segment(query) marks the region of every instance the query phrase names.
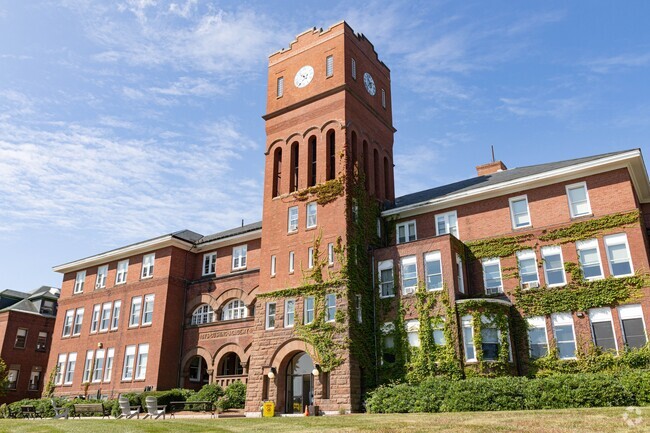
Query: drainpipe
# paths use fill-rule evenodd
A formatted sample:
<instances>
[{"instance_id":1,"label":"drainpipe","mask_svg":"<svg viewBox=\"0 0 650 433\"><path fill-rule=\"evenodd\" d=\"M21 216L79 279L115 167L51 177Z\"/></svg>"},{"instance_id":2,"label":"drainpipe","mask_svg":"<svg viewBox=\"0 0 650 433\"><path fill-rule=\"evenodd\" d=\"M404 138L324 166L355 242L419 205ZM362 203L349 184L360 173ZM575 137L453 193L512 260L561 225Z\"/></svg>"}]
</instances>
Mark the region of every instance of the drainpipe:
<instances>
[{"instance_id":1,"label":"drainpipe","mask_svg":"<svg viewBox=\"0 0 650 433\"><path fill-rule=\"evenodd\" d=\"M177 371L177 387L181 387L182 371L183 366L182 365L185 321L186 317L187 293L190 281L187 277L187 263L189 255L195 247L194 245L187 251L186 251L184 263L183 274L183 289L184 291L183 296L182 319L180 324L181 332L179 350L178 366Z\"/></svg>"},{"instance_id":2,"label":"drainpipe","mask_svg":"<svg viewBox=\"0 0 650 433\"><path fill-rule=\"evenodd\" d=\"M374 346L375 360L374 364L375 380L375 384L379 383L378 382L378 370L377 366L378 362L378 352L377 329L376 304L377 298L376 278L375 273L375 259L374 254L371 255L372 277L372 288L373 292L372 294L373 304L373 308Z\"/></svg>"}]
</instances>

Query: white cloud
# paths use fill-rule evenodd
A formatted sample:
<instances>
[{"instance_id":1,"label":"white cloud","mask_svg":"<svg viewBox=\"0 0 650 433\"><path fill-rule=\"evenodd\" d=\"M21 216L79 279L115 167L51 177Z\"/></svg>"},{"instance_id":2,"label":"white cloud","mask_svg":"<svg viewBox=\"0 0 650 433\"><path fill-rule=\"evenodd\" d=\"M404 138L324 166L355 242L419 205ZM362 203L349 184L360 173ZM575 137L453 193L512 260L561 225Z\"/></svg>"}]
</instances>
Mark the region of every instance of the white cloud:
<instances>
[{"instance_id":1,"label":"white cloud","mask_svg":"<svg viewBox=\"0 0 650 433\"><path fill-rule=\"evenodd\" d=\"M204 78L180 77L177 82L172 83L166 87L152 87L148 89L153 93L168 96L195 96L206 97L224 93L223 88L216 85L211 81Z\"/></svg>"},{"instance_id":2,"label":"white cloud","mask_svg":"<svg viewBox=\"0 0 650 433\"><path fill-rule=\"evenodd\" d=\"M627 53L608 57L603 57L586 62L586 64L592 71L604 74L625 69L628 69L642 67L646 67L650 65L650 53Z\"/></svg>"},{"instance_id":3,"label":"white cloud","mask_svg":"<svg viewBox=\"0 0 650 433\"><path fill-rule=\"evenodd\" d=\"M502 104L502 108L511 113L523 117L551 117L566 120L570 118L578 112L589 106L588 97L584 95L576 95L576 96L557 98L544 98L540 96L535 98L522 97L520 98L499 98Z\"/></svg>"}]
</instances>

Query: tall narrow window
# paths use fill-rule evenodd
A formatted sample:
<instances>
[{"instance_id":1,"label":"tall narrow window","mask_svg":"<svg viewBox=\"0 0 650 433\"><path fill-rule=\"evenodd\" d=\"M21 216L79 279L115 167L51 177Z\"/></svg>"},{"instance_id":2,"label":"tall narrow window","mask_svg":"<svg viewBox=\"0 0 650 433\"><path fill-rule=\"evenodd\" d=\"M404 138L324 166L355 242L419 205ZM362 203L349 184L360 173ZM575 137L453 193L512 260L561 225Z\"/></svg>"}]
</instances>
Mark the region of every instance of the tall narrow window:
<instances>
[{"instance_id":1,"label":"tall narrow window","mask_svg":"<svg viewBox=\"0 0 650 433\"><path fill-rule=\"evenodd\" d=\"M66 363L67 354L59 354L57 360L55 382L56 385L60 385L63 384L64 376L65 365Z\"/></svg>"},{"instance_id":2,"label":"tall narrow window","mask_svg":"<svg viewBox=\"0 0 650 433\"><path fill-rule=\"evenodd\" d=\"M443 279L442 272L441 255L439 251L436 251L425 254L425 264L426 280L427 290L441 290L443 287Z\"/></svg>"},{"instance_id":3,"label":"tall narrow window","mask_svg":"<svg viewBox=\"0 0 650 433\"><path fill-rule=\"evenodd\" d=\"M609 269L612 276L619 277L629 276L634 273L626 234L622 233L603 237L606 246Z\"/></svg>"},{"instance_id":4,"label":"tall narrow window","mask_svg":"<svg viewBox=\"0 0 650 433\"><path fill-rule=\"evenodd\" d=\"M390 179L389 181L390 171L389 162L387 157L384 157L383 164L384 168L383 172L384 186L384 198L388 200L391 196L390 189Z\"/></svg>"},{"instance_id":5,"label":"tall narrow window","mask_svg":"<svg viewBox=\"0 0 650 433\"><path fill-rule=\"evenodd\" d=\"M149 294L144 297L144 302L142 318L142 325L148 325L152 324L154 304L155 294Z\"/></svg>"},{"instance_id":6,"label":"tall narrow window","mask_svg":"<svg viewBox=\"0 0 650 433\"><path fill-rule=\"evenodd\" d=\"M482 263L484 280L485 294L490 295L504 292L503 291L500 263L500 259L498 258L483 259Z\"/></svg>"},{"instance_id":7,"label":"tall narrow window","mask_svg":"<svg viewBox=\"0 0 650 433\"><path fill-rule=\"evenodd\" d=\"M313 247L309 247L308 250L308 269L312 269L314 266L314 249Z\"/></svg>"},{"instance_id":8,"label":"tall narrow window","mask_svg":"<svg viewBox=\"0 0 650 433\"><path fill-rule=\"evenodd\" d=\"M326 77L330 77L333 76L333 55L329 55L331 56L327 56L326 61Z\"/></svg>"},{"instance_id":9,"label":"tall narrow window","mask_svg":"<svg viewBox=\"0 0 650 433\"><path fill-rule=\"evenodd\" d=\"M401 258L401 269L402 291L403 294L410 294L415 293L418 281L416 259L415 255Z\"/></svg>"},{"instance_id":10,"label":"tall narrow window","mask_svg":"<svg viewBox=\"0 0 650 433\"><path fill-rule=\"evenodd\" d=\"M114 348L109 348L107 351L106 355L106 359L104 373L104 382L110 382L112 374L112 370L114 359Z\"/></svg>"},{"instance_id":11,"label":"tall narrow window","mask_svg":"<svg viewBox=\"0 0 650 433\"><path fill-rule=\"evenodd\" d=\"M92 377L92 383L100 382L102 378L102 372L103 372L105 352L104 349L99 349L96 351L94 367Z\"/></svg>"},{"instance_id":12,"label":"tall narrow window","mask_svg":"<svg viewBox=\"0 0 650 433\"><path fill-rule=\"evenodd\" d=\"M617 352L617 348L612 319L611 310L608 306L604 308L593 308L588 311L590 321L595 345L599 347L603 350L608 350Z\"/></svg>"},{"instance_id":13,"label":"tall narrow window","mask_svg":"<svg viewBox=\"0 0 650 433\"><path fill-rule=\"evenodd\" d=\"M379 158L379 154L377 149L374 149L373 154L373 168L374 188L374 192L377 197L380 197L381 188L380 187L380 181Z\"/></svg>"},{"instance_id":14,"label":"tall narrow window","mask_svg":"<svg viewBox=\"0 0 650 433\"><path fill-rule=\"evenodd\" d=\"M581 182L576 184L568 185L566 187L567 196L569 204L569 208L572 219L573 218L589 215L591 214L591 209L587 189L586 182Z\"/></svg>"},{"instance_id":15,"label":"tall narrow window","mask_svg":"<svg viewBox=\"0 0 650 433\"><path fill-rule=\"evenodd\" d=\"M317 226L317 202L312 202L307 204L307 218L306 227L308 228L312 228Z\"/></svg>"},{"instance_id":16,"label":"tall narrow window","mask_svg":"<svg viewBox=\"0 0 650 433\"><path fill-rule=\"evenodd\" d=\"M18 328L17 330L15 342L14 347L17 348L24 349L26 346L26 342L28 331L27 329L22 328Z\"/></svg>"},{"instance_id":17,"label":"tall narrow window","mask_svg":"<svg viewBox=\"0 0 650 433\"><path fill-rule=\"evenodd\" d=\"M576 246L584 278L590 280L603 278L603 273L597 239L591 239L576 242Z\"/></svg>"},{"instance_id":18,"label":"tall narrow window","mask_svg":"<svg viewBox=\"0 0 650 433\"><path fill-rule=\"evenodd\" d=\"M328 322L334 321L336 313L336 294L326 294L325 299L325 320Z\"/></svg>"},{"instance_id":19,"label":"tall narrow window","mask_svg":"<svg viewBox=\"0 0 650 433\"><path fill-rule=\"evenodd\" d=\"M516 255L518 260L519 272L521 287L525 289L532 288L537 288L539 285L539 279L535 250L526 250L524 251L518 251Z\"/></svg>"},{"instance_id":20,"label":"tall narrow window","mask_svg":"<svg viewBox=\"0 0 650 433\"><path fill-rule=\"evenodd\" d=\"M461 256L457 253L456 254L456 261L457 279L458 289L460 293L465 293L464 278L464 271L463 264Z\"/></svg>"},{"instance_id":21,"label":"tall narrow window","mask_svg":"<svg viewBox=\"0 0 650 433\"><path fill-rule=\"evenodd\" d=\"M83 291L84 284L86 275L86 271L78 271L76 275L74 289L73 288L73 293L77 294L78 293L82 293Z\"/></svg>"},{"instance_id":22,"label":"tall narrow window","mask_svg":"<svg viewBox=\"0 0 650 433\"><path fill-rule=\"evenodd\" d=\"M566 283L561 246L546 246L541 248L541 251L546 282L549 287L560 286L567 284Z\"/></svg>"},{"instance_id":23,"label":"tall narrow window","mask_svg":"<svg viewBox=\"0 0 650 433\"><path fill-rule=\"evenodd\" d=\"M106 284L106 280L108 269L108 265L104 265L99 267L98 268L96 280L95 287L97 289L105 288Z\"/></svg>"},{"instance_id":24,"label":"tall narrow window","mask_svg":"<svg viewBox=\"0 0 650 433\"><path fill-rule=\"evenodd\" d=\"M462 325L463 338L465 357L465 361L476 361L476 357L474 343L474 337L473 320L472 316L463 316L461 321Z\"/></svg>"},{"instance_id":25,"label":"tall narrow window","mask_svg":"<svg viewBox=\"0 0 650 433\"><path fill-rule=\"evenodd\" d=\"M328 154L327 161L327 173L326 180L333 180L336 176L336 155L335 132L332 130L330 130L327 135L327 150Z\"/></svg>"},{"instance_id":26,"label":"tall narrow window","mask_svg":"<svg viewBox=\"0 0 650 433\"><path fill-rule=\"evenodd\" d=\"M46 332L39 332L37 341L36 346L36 351L41 352L45 352L47 349L47 339L48 333Z\"/></svg>"},{"instance_id":27,"label":"tall narrow window","mask_svg":"<svg viewBox=\"0 0 650 433\"><path fill-rule=\"evenodd\" d=\"M381 100L382 106L385 110L386 106L386 93L384 89L381 89Z\"/></svg>"},{"instance_id":28,"label":"tall narrow window","mask_svg":"<svg viewBox=\"0 0 650 433\"><path fill-rule=\"evenodd\" d=\"M328 246L328 265L334 265L334 258L335 260L334 251L334 245L333 243L329 243Z\"/></svg>"},{"instance_id":29,"label":"tall narrow window","mask_svg":"<svg viewBox=\"0 0 650 433\"><path fill-rule=\"evenodd\" d=\"M647 342L647 338L641 304L635 304L633 305L626 305L618 307L618 311L625 344L631 348L642 348Z\"/></svg>"},{"instance_id":30,"label":"tall narrow window","mask_svg":"<svg viewBox=\"0 0 650 433\"><path fill-rule=\"evenodd\" d=\"M298 213L299 211L298 206L293 206L288 208L288 232L293 232L297 231L298 227Z\"/></svg>"},{"instance_id":31,"label":"tall narrow window","mask_svg":"<svg viewBox=\"0 0 650 433\"><path fill-rule=\"evenodd\" d=\"M308 141L308 156L309 160L308 173L308 187L316 185L317 173L317 141L315 136L311 136Z\"/></svg>"},{"instance_id":32,"label":"tall narrow window","mask_svg":"<svg viewBox=\"0 0 650 433\"><path fill-rule=\"evenodd\" d=\"M370 178L369 174L370 164L370 155L368 149L368 144L365 139L362 146L363 156L362 154L363 160L363 172L365 181L365 185L366 191L369 190L369 186L370 186L369 182Z\"/></svg>"},{"instance_id":33,"label":"tall narrow window","mask_svg":"<svg viewBox=\"0 0 650 433\"><path fill-rule=\"evenodd\" d=\"M77 308L76 311L74 325L72 333L73 336L80 335L83 321L84 312L84 308Z\"/></svg>"},{"instance_id":34,"label":"tall narrow window","mask_svg":"<svg viewBox=\"0 0 650 433\"><path fill-rule=\"evenodd\" d=\"M510 210L512 223L512 227L515 229L527 227L531 226L531 220L529 212L527 196L520 196L520 197L509 198L510 206Z\"/></svg>"},{"instance_id":35,"label":"tall narrow window","mask_svg":"<svg viewBox=\"0 0 650 433\"><path fill-rule=\"evenodd\" d=\"M356 308L357 323L362 323L362 296L361 294L355 294Z\"/></svg>"},{"instance_id":36,"label":"tall narrow window","mask_svg":"<svg viewBox=\"0 0 650 433\"><path fill-rule=\"evenodd\" d=\"M117 267L116 280L115 284L122 284L126 282L129 262L128 258L127 260L119 261Z\"/></svg>"},{"instance_id":37,"label":"tall narrow window","mask_svg":"<svg viewBox=\"0 0 650 433\"><path fill-rule=\"evenodd\" d=\"M552 318L554 334L556 341L560 359L575 359L576 345L572 313L568 312L566 313L553 313Z\"/></svg>"},{"instance_id":38,"label":"tall narrow window","mask_svg":"<svg viewBox=\"0 0 650 433\"><path fill-rule=\"evenodd\" d=\"M357 76L356 64L356 60L353 58L351 58L351 74L353 79L356 80Z\"/></svg>"},{"instance_id":39,"label":"tall narrow window","mask_svg":"<svg viewBox=\"0 0 650 433\"><path fill-rule=\"evenodd\" d=\"M277 256L273 255L271 257L271 276L275 276L276 274L276 257Z\"/></svg>"},{"instance_id":40,"label":"tall narrow window","mask_svg":"<svg viewBox=\"0 0 650 433\"><path fill-rule=\"evenodd\" d=\"M276 197L280 195L281 191L282 163L282 149L278 147L274 150L273 171L273 184L272 197Z\"/></svg>"},{"instance_id":41,"label":"tall narrow window","mask_svg":"<svg viewBox=\"0 0 650 433\"><path fill-rule=\"evenodd\" d=\"M73 319L74 317L74 310L70 309L72 310L67 310L64 319L62 335L64 337L70 336L71 335Z\"/></svg>"},{"instance_id":42,"label":"tall narrow window","mask_svg":"<svg viewBox=\"0 0 650 433\"><path fill-rule=\"evenodd\" d=\"M290 251L289 254L289 273L293 273L295 269L295 253L292 251Z\"/></svg>"},{"instance_id":43,"label":"tall narrow window","mask_svg":"<svg viewBox=\"0 0 650 433\"><path fill-rule=\"evenodd\" d=\"M294 326L295 314L295 301L294 299L290 299L285 301L284 327L292 327Z\"/></svg>"},{"instance_id":44,"label":"tall narrow window","mask_svg":"<svg viewBox=\"0 0 650 433\"><path fill-rule=\"evenodd\" d=\"M84 365L82 380L82 383L86 383L90 381L92 364L94 354L93 350L88 350Z\"/></svg>"},{"instance_id":45,"label":"tall narrow window","mask_svg":"<svg viewBox=\"0 0 650 433\"><path fill-rule=\"evenodd\" d=\"M481 316L482 325L481 328L481 348L483 360L490 361L497 361L500 347L500 331L494 322L484 316Z\"/></svg>"},{"instance_id":46,"label":"tall narrow window","mask_svg":"<svg viewBox=\"0 0 650 433\"><path fill-rule=\"evenodd\" d=\"M132 300L130 315L129 322L129 327L139 326L140 321L142 301L142 296L137 297L133 297Z\"/></svg>"},{"instance_id":47,"label":"tall narrow window","mask_svg":"<svg viewBox=\"0 0 650 433\"><path fill-rule=\"evenodd\" d=\"M232 270L246 269L247 263L247 245L241 245L233 248L232 265Z\"/></svg>"},{"instance_id":48,"label":"tall narrow window","mask_svg":"<svg viewBox=\"0 0 650 433\"><path fill-rule=\"evenodd\" d=\"M215 251L212 253L204 254L203 259L203 276L215 274L216 270L216 260L217 256Z\"/></svg>"},{"instance_id":49,"label":"tall narrow window","mask_svg":"<svg viewBox=\"0 0 650 433\"><path fill-rule=\"evenodd\" d=\"M138 355L136 364L135 375L135 380L140 380L145 379L146 375L146 371L148 358L148 354L149 344L139 344L138 347Z\"/></svg>"},{"instance_id":50,"label":"tall narrow window","mask_svg":"<svg viewBox=\"0 0 650 433\"><path fill-rule=\"evenodd\" d=\"M274 302L272 303L267 303L266 306L266 315L265 328L268 329L274 329L275 327L276 304L275 302Z\"/></svg>"},{"instance_id":51,"label":"tall narrow window","mask_svg":"<svg viewBox=\"0 0 650 433\"><path fill-rule=\"evenodd\" d=\"M420 325L419 320L416 319L412 320L407 320L405 323L405 327L407 338L408 343L410 347L420 347L420 342L419 335Z\"/></svg>"},{"instance_id":52,"label":"tall narrow window","mask_svg":"<svg viewBox=\"0 0 650 433\"><path fill-rule=\"evenodd\" d=\"M380 297L385 298L394 296L394 287L393 264L393 260L386 260L378 263L379 280L380 292Z\"/></svg>"},{"instance_id":53,"label":"tall narrow window","mask_svg":"<svg viewBox=\"0 0 650 433\"><path fill-rule=\"evenodd\" d=\"M151 253L143 256L141 278L148 278L153 276L155 257L155 253Z\"/></svg>"},{"instance_id":54,"label":"tall narrow window","mask_svg":"<svg viewBox=\"0 0 650 433\"><path fill-rule=\"evenodd\" d=\"M91 318L91 327L90 332L93 333L97 332L99 327L99 322L101 306L100 304L96 304L93 308L93 312Z\"/></svg>"},{"instance_id":55,"label":"tall narrow window","mask_svg":"<svg viewBox=\"0 0 650 433\"><path fill-rule=\"evenodd\" d=\"M65 378L64 383L67 384L72 384L76 365L77 353L70 353L68 356L67 360L67 364L65 374Z\"/></svg>"},{"instance_id":56,"label":"tall narrow window","mask_svg":"<svg viewBox=\"0 0 650 433\"><path fill-rule=\"evenodd\" d=\"M312 296L310 297L306 297L304 300L304 324L308 324L313 322L314 318L314 297Z\"/></svg>"},{"instance_id":57,"label":"tall narrow window","mask_svg":"<svg viewBox=\"0 0 650 433\"><path fill-rule=\"evenodd\" d=\"M114 302L113 309L112 317L111 330L117 330L118 328L120 316L121 306L121 301L119 300Z\"/></svg>"},{"instance_id":58,"label":"tall narrow window","mask_svg":"<svg viewBox=\"0 0 650 433\"><path fill-rule=\"evenodd\" d=\"M126 346L125 352L123 369L122 380L133 380L133 370L135 358L136 348L135 344L130 346Z\"/></svg>"},{"instance_id":59,"label":"tall narrow window","mask_svg":"<svg viewBox=\"0 0 650 433\"><path fill-rule=\"evenodd\" d=\"M533 359L541 358L547 355L548 351L548 340L546 326L546 320L544 316L527 317L528 327L528 333L530 353L530 357Z\"/></svg>"},{"instance_id":60,"label":"tall narrow window","mask_svg":"<svg viewBox=\"0 0 650 433\"><path fill-rule=\"evenodd\" d=\"M298 191L299 187L299 163L300 165L299 156L299 146L298 142L294 142L291 146L291 156L290 165L291 169L290 184L290 192Z\"/></svg>"},{"instance_id":61,"label":"tall narrow window","mask_svg":"<svg viewBox=\"0 0 650 433\"><path fill-rule=\"evenodd\" d=\"M351 134L351 155L349 156L349 160L353 166L350 168L354 169L356 166L358 159L357 138L356 132L353 131Z\"/></svg>"},{"instance_id":62,"label":"tall narrow window","mask_svg":"<svg viewBox=\"0 0 650 433\"><path fill-rule=\"evenodd\" d=\"M111 302L107 302L102 305L101 317L99 329L101 331L106 331L109 329L110 321L111 314L112 304Z\"/></svg>"},{"instance_id":63,"label":"tall narrow window","mask_svg":"<svg viewBox=\"0 0 650 433\"><path fill-rule=\"evenodd\" d=\"M284 78L282 77L278 77L277 80L277 90L276 94L278 98L283 96L284 84Z\"/></svg>"}]
</instances>

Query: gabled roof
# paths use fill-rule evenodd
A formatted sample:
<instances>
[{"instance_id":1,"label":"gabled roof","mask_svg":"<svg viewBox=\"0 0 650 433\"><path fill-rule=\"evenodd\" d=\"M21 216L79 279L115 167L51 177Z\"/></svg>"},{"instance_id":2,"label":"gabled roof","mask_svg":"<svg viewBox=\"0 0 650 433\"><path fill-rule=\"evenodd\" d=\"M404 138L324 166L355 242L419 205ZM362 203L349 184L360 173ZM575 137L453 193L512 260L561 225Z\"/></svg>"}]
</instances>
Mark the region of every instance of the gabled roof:
<instances>
[{"instance_id":1,"label":"gabled roof","mask_svg":"<svg viewBox=\"0 0 650 433\"><path fill-rule=\"evenodd\" d=\"M235 228L213 234L205 236L200 239L195 243L201 244L214 241L232 237L248 233L257 230L261 230L262 226L262 221L257 222L245 225Z\"/></svg>"},{"instance_id":2,"label":"gabled roof","mask_svg":"<svg viewBox=\"0 0 650 433\"><path fill-rule=\"evenodd\" d=\"M10 292L17 295L20 295L23 299L8 306L0 310L0 312L15 311L25 312L35 314L42 314L37 306L32 302L41 299L46 299L56 301L59 297L60 289L49 286L42 286L30 293L28 293L11 290L3 290L0 294L4 294L6 292Z\"/></svg>"},{"instance_id":3,"label":"gabled roof","mask_svg":"<svg viewBox=\"0 0 650 433\"><path fill-rule=\"evenodd\" d=\"M0 292L0 297L7 297L19 299L23 299L28 297L29 295L30 294L10 289L6 289L1 291Z\"/></svg>"}]
</instances>

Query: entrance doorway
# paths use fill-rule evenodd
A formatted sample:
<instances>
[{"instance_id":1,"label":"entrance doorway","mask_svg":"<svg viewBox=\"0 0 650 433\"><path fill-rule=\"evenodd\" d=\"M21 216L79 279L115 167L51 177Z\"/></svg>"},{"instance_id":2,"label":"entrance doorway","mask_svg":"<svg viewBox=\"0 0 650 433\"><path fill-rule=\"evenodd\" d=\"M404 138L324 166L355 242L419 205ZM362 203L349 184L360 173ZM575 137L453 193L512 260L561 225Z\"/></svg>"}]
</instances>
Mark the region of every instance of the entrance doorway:
<instances>
[{"instance_id":1,"label":"entrance doorway","mask_svg":"<svg viewBox=\"0 0 650 433\"><path fill-rule=\"evenodd\" d=\"M305 407L313 404L314 386L314 379L312 373L314 366L312 359L306 352L298 352L292 359L287 367L286 380L286 413L304 413Z\"/></svg>"}]
</instances>

